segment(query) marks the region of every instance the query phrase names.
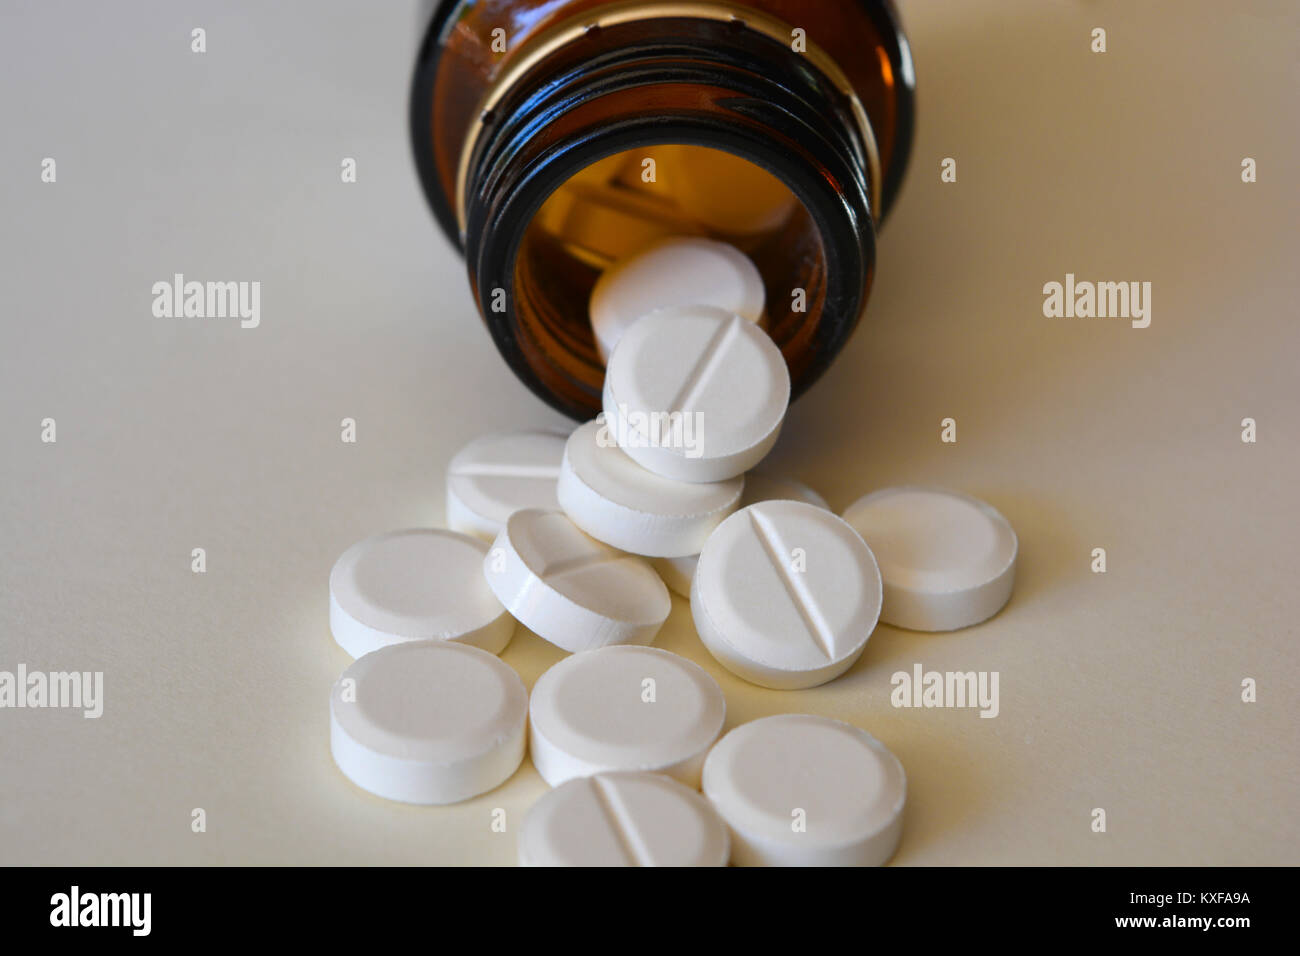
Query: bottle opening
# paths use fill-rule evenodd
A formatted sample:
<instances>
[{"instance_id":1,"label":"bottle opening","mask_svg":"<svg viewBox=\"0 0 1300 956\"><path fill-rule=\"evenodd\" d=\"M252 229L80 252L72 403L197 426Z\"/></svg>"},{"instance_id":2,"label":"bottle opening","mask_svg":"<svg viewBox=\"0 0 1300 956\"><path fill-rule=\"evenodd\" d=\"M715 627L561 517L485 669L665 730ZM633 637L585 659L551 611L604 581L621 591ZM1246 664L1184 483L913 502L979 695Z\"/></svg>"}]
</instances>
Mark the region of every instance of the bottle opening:
<instances>
[{"instance_id":1,"label":"bottle opening","mask_svg":"<svg viewBox=\"0 0 1300 956\"><path fill-rule=\"evenodd\" d=\"M775 34L729 20L673 15L603 23L542 52L497 89L463 149L457 191L466 254L479 308L502 355L537 395L576 418L590 418L600 410L604 368L589 324L588 297L603 267L664 235L697 236L725 241L748 255L762 277L769 306L764 326L786 359L796 397L827 368L863 313L874 265L874 206L880 174L871 127L857 98L828 61L823 71Z\"/></svg>"},{"instance_id":2,"label":"bottle opening","mask_svg":"<svg viewBox=\"0 0 1300 956\"><path fill-rule=\"evenodd\" d=\"M515 310L526 340L530 340L547 364L559 364L580 388L598 396L604 368L596 349L589 322L588 305L592 288L604 268L665 238L694 236L724 241L743 251L757 266L764 281L767 307L761 323L781 349L799 353L817 324L824 302L826 262L822 238L806 208L784 181L746 158L718 149L690 144L661 144L618 152L592 163L567 180L547 197L525 230L514 265Z\"/></svg>"},{"instance_id":3,"label":"bottle opening","mask_svg":"<svg viewBox=\"0 0 1300 956\"><path fill-rule=\"evenodd\" d=\"M580 420L599 411L603 369L588 320L588 298L599 273L609 262L665 233L721 239L746 252L762 274L768 301L766 327L788 362L794 399L830 366L861 316L873 278L875 231L896 195L912 139L913 73L907 45L889 0L807 3L796 0L744 0L740 3L602 3L595 0L524 0L486 3L445 0L430 26L413 78L410 119L420 181L442 227L465 254L478 309L498 350L523 383L548 404ZM655 179L642 179L646 159L654 159Z\"/></svg>"}]
</instances>

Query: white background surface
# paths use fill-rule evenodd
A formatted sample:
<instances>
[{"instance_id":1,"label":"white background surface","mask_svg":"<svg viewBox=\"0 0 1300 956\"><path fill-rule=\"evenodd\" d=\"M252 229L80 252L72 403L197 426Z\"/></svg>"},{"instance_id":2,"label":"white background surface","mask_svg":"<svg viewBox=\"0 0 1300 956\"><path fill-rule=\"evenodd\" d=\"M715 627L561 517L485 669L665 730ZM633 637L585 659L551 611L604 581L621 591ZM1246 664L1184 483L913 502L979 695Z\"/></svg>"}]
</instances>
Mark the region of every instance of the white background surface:
<instances>
[{"instance_id":1,"label":"white background surface","mask_svg":"<svg viewBox=\"0 0 1300 956\"><path fill-rule=\"evenodd\" d=\"M347 783L328 756L327 691L348 660L327 632L327 573L351 542L381 530L442 521L442 470L457 447L487 429L563 423L513 379L474 313L462 265L437 231L416 184L404 123L417 14L404 3L6 3L0 14L0 261L6 310L0 360L0 669L103 670L107 703L99 721L68 711L0 710L0 863L512 863L521 815L545 787L529 764L486 797L444 810L386 804ZM1297 288L1297 14L1285 3L912 3L904 5L920 83L920 129L909 180L882 239L870 315L827 378L793 408L772 463L816 487L837 509L882 484L934 481L987 498L1020 532L1022 570L1009 608L984 626L942 636L879 629L855 668L827 687L783 694L742 684L707 657L679 597L658 644L706 665L728 694L729 725L783 710L832 715L870 729L903 760L911 796L898 863L1300 863L1296 651L1300 552ZM1112 320L1043 318L1041 287L1064 276L1153 282L1153 324L1143 331ZM1000 671L1001 714L891 708L889 675L919 662L928 669ZM151 286L178 271L195 280L261 280L262 322L153 318ZM504 656L530 685L562 652L521 630ZM1107 27L1110 52L1089 53L1089 30ZM189 53L191 27L208 29L208 53ZM1240 183L1241 157L1258 159L1259 183ZM958 183L939 183L943 156L958 158ZM939 443L942 417L957 418L958 444ZM1089 573L1092 548L1108 549L1109 573ZM57 158L58 184L40 183L40 160ZM358 159L359 183L339 182L344 156ZM1259 421L1258 444L1239 441L1244 416ZM341 418L357 419L358 443L340 442ZM492 808L508 810L508 833L490 832ZM190 573L193 547L207 549L207 574ZM1244 677L1258 680L1258 703L1240 702ZM39 441L44 417L57 419L57 444ZM1108 833L1090 832L1094 807L1107 809ZM207 833L190 832L194 807L207 811Z\"/></svg>"}]
</instances>

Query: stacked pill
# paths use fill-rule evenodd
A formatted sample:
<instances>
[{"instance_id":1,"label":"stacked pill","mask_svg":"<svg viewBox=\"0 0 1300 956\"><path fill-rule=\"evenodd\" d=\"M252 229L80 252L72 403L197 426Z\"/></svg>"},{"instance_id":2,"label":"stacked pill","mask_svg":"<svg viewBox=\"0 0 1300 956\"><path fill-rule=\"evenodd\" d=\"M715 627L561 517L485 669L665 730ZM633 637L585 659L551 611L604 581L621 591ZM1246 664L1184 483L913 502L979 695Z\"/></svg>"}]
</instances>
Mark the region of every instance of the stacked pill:
<instances>
[{"instance_id":1,"label":"stacked pill","mask_svg":"<svg viewBox=\"0 0 1300 956\"><path fill-rule=\"evenodd\" d=\"M693 238L662 241L608 269L594 287L590 308L594 339L607 364L601 416L568 433L529 431L490 435L469 443L448 464L445 489L448 530L407 530L367 538L343 552L330 575L330 624L336 642L356 659L335 684L330 700L331 751L341 771L358 786L386 799L419 804L451 804L491 790L514 775L526 753L551 790L526 816L519 838L519 862L534 865L880 865L891 857L900 839L907 783L900 761L865 730L827 718L785 713L727 729L725 695L711 675L692 661L651 646L672 609L669 589L688 599L699 640L720 666L752 684L775 690L817 687L842 675L858 661L879 621L914 630L953 630L995 615L1010 597L1018 544L1000 513L977 499L929 487L888 488L870 493L836 516L817 492L791 478L756 469L779 437L791 391L785 360L764 328L764 289L758 272L742 253L722 243ZM519 622L568 653L528 690L500 655Z\"/></svg>"}]
</instances>

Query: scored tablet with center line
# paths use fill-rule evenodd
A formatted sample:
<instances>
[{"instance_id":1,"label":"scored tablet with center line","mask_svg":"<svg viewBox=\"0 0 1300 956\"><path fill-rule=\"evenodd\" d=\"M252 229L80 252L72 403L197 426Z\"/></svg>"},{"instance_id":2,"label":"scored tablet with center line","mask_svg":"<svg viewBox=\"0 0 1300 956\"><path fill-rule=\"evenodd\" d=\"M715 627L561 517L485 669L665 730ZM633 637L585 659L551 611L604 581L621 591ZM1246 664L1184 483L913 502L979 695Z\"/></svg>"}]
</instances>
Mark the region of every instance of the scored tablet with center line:
<instances>
[{"instance_id":1,"label":"scored tablet with center line","mask_svg":"<svg viewBox=\"0 0 1300 956\"><path fill-rule=\"evenodd\" d=\"M836 639L815 597L811 592L802 573L794 573L786 556L793 555L795 549L788 549L781 539L781 534L769 516L764 515L760 509L746 509L745 512L755 533L786 591L791 603L803 621L809 636L828 662L834 660L837 654Z\"/></svg>"},{"instance_id":2,"label":"scored tablet with center line","mask_svg":"<svg viewBox=\"0 0 1300 956\"><path fill-rule=\"evenodd\" d=\"M711 306L698 305L660 309L643 316L625 333L609 359L602 396L603 414L621 449L640 466L666 478L689 482L714 482L736 477L758 463L770 451L780 432L790 396L790 378L783 355L764 330L733 313Z\"/></svg>"},{"instance_id":3,"label":"scored tablet with center line","mask_svg":"<svg viewBox=\"0 0 1300 956\"><path fill-rule=\"evenodd\" d=\"M879 618L882 598L881 576L873 554L853 528L833 513L803 501L770 500L749 506L726 519L708 540L699 558L691 590L691 610L700 638L713 656L736 675L758 685L778 689L806 688L827 682L848 670L861 654Z\"/></svg>"}]
</instances>

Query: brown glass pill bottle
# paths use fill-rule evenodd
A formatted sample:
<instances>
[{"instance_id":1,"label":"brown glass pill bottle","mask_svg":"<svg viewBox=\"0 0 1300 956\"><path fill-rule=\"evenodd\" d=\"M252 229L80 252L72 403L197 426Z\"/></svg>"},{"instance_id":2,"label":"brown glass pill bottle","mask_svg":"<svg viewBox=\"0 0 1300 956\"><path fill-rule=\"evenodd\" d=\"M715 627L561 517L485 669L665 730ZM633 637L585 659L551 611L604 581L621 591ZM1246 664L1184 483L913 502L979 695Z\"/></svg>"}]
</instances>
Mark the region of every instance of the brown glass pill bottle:
<instances>
[{"instance_id":1,"label":"brown glass pill bottle","mask_svg":"<svg viewBox=\"0 0 1300 956\"><path fill-rule=\"evenodd\" d=\"M908 46L889 0L748 0L742 3L569 0L442 0L417 58L410 108L413 148L424 191L441 226L465 256L477 304L502 355L528 387L554 407L583 420L598 413L604 370L588 324L587 303L594 282L606 264L661 236L700 235L731 242L753 259L763 277L767 296L765 326L787 360L796 397L818 378L844 344L863 312L873 276L875 232L898 193L913 129L913 75Z\"/></svg>"}]
</instances>

